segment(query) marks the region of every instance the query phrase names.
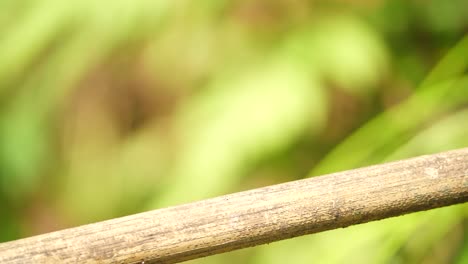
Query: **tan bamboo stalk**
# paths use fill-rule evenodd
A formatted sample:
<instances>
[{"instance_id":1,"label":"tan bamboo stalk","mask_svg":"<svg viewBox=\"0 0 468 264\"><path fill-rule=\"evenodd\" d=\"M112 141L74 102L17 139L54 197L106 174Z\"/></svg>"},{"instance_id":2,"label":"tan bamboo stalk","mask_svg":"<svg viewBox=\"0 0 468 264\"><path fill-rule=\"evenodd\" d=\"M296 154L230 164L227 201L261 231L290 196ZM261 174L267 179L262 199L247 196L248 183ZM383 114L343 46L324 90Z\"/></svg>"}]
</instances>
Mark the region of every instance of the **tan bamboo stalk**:
<instances>
[{"instance_id":1,"label":"tan bamboo stalk","mask_svg":"<svg viewBox=\"0 0 468 264\"><path fill-rule=\"evenodd\" d=\"M18 240L0 244L0 263L173 263L294 237L414 212L468 201L468 148L331 174L323 176L280 184L167 208L142 213Z\"/></svg>"}]
</instances>

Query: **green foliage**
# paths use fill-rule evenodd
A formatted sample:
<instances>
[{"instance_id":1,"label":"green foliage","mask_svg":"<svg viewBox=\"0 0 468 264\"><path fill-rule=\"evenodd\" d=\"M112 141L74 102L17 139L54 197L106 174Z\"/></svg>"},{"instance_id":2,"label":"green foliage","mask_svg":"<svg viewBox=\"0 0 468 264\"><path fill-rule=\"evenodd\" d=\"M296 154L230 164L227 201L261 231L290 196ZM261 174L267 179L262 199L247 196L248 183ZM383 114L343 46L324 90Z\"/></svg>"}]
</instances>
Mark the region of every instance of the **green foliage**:
<instances>
[{"instance_id":1,"label":"green foliage","mask_svg":"<svg viewBox=\"0 0 468 264\"><path fill-rule=\"evenodd\" d=\"M61 228L285 181L461 147L468 146L467 77L468 45L466 13L468 6L463 0L449 2L431 1L424 5L416 1L378 1L374 4L300 1L145 1L83 1L71 3L64 1L2 0L0 4L0 208L0 240L4 241ZM461 205L318 234L198 260L192 263L306 263L316 261L322 263L422 263L466 263L468 243L459 234L466 231L467 207Z\"/></svg>"},{"instance_id":2,"label":"green foliage","mask_svg":"<svg viewBox=\"0 0 468 264\"><path fill-rule=\"evenodd\" d=\"M308 127L315 131L321 128L325 119L325 101L322 88L312 74L301 68L302 65L287 57L278 56L273 62L259 63L237 73L229 74L213 81L213 85L190 101L176 116L176 130L180 131L181 149L171 180L171 185L165 188L163 197L156 197L156 205L166 205L177 202L186 202L230 192L233 186L238 184L247 167L272 153L277 153L293 143Z\"/></svg>"}]
</instances>

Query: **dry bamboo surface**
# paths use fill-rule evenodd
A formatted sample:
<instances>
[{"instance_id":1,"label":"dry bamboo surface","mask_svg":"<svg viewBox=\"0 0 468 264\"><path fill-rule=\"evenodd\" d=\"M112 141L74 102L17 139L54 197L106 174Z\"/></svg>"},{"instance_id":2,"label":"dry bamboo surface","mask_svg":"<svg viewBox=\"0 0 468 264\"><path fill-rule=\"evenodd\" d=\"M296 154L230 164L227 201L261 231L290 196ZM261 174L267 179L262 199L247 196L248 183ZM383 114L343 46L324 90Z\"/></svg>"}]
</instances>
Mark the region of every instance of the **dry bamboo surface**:
<instances>
[{"instance_id":1,"label":"dry bamboo surface","mask_svg":"<svg viewBox=\"0 0 468 264\"><path fill-rule=\"evenodd\" d=\"M457 150L353 170L261 188L168 208L161 209L41 235L0 244L0 263L173 263L294 237L414 212L468 201L468 148Z\"/></svg>"}]
</instances>

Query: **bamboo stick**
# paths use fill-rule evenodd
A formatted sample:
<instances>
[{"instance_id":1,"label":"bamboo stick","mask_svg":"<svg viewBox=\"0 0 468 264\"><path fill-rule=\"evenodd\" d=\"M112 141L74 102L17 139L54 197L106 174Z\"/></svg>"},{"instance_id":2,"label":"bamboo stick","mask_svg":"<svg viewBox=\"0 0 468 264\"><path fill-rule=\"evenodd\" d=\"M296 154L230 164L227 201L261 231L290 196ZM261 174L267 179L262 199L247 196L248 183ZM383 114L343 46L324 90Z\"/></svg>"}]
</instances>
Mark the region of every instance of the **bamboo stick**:
<instances>
[{"instance_id":1,"label":"bamboo stick","mask_svg":"<svg viewBox=\"0 0 468 264\"><path fill-rule=\"evenodd\" d=\"M294 237L414 212L468 201L468 148L378 165L236 193L182 205L147 212L4 243L0 244L0 263L173 263Z\"/></svg>"}]
</instances>

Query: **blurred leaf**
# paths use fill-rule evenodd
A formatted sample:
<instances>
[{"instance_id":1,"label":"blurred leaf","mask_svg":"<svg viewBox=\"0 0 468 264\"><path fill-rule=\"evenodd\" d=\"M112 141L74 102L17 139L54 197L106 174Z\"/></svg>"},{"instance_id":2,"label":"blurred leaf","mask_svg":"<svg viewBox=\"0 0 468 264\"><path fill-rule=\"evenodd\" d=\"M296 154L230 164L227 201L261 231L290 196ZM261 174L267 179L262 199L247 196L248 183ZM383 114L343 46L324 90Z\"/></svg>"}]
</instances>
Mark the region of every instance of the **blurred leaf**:
<instances>
[{"instance_id":1,"label":"blurred leaf","mask_svg":"<svg viewBox=\"0 0 468 264\"><path fill-rule=\"evenodd\" d=\"M460 251L460 255L458 257L455 261L454 263L461 264L468 263L468 242L465 240L463 247ZM465 232L466 234L466 231Z\"/></svg>"},{"instance_id":2,"label":"blurred leaf","mask_svg":"<svg viewBox=\"0 0 468 264\"><path fill-rule=\"evenodd\" d=\"M387 55L383 44L376 33L367 25L358 19L348 15L332 15L318 21L318 23L313 25L315 29L307 43L305 54L310 54L310 60L321 73L329 80L338 84L341 88L346 89L355 94L364 95L368 93L377 83L386 69L388 61Z\"/></svg>"},{"instance_id":3,"label":"blurred leaf","mask_svg":"<svg viewBox=\"0 0 468 264\"><path fill-rule=\"evenodd\" d=\"M164 196L156 198L154 205L166 205L199 199L226 192L237 184L242 173L249 165L270 154L282 150L293 142L308 126L318 131L324 123L324 100L321 88L311 73L306 72L287 57L280 56L268 63L248 67L248 70L219 79L205 92L196 97L183 108L179 115L178 131L184 144L179 163L175 165L176 170L172 179L171 185L166 188Z\"/></svg>"},{"instance_id":4,"label":"blurred leaf","mask_svg":"<svg viewBox=\"0 0 468 264\"><path fill-rule=\"evenodd\" d=\"M435 115L459 106L465 101L468 101L468 97L463 94L467 92L468 78L465 77L458 80L453 80L438 84L424 90L420 90L414 95L407 100L396 107L388 111L383 113L369 122L341 143L320 162L313 170L311 175L319 175L335 171L344 170L377 163L380 162L392 152L396 150L411 135L417 133L417 129Z\"/></svg>"},{"instance_id":5,"label":"blurred leaf","mask_svg":"<svg viewBox=\"0 0 468 264\"><path fill-rule=\"evenodd\" d=\"M442 1L432 0L425 3L418 3L421 11L423 15L423 20L422 24L429 30L433 32L438 33L451 34L466 31L466 27L468 24L468 20L466 15L468 11L468 5L466 1L462 0Z\"/></svg>"},{"instance_id":6,"label":"blurred leaf","mask_svg":"<svg viewBox=\"0 0 468 264\"><path fill-rule=\"evenodd\" d=\"M0 162L8 171L0 177L5 177L10 185L16 186L14 196L19 197L32 190L34 185L38 184L38 176L40 176L41 166L47 163L50 156L49 126L50 114L59 106L59 102L67 95L73 85L89 65L88 57L76 53L76 49L82 48L82 44L89 42L80 35L74 41L70 41L59 50L36 72L31 74L24 82L24 86L12 100L5 105L0 120L0 157ZM92 56L92 53L87 53Z\"/></svg>"},{"instance_id":7,"label":"blurred leaf","mask_svg":"<svg viewBox=\"0 0 468 264\"><path fill-rule=\"evenodd\" d=\"M339 170L343 170L371 164L382 161L390 152L395 150L408 136L417 132L417 128L434 115L455 108L468 100L467 91L468 80L465 76L459 79L459 74L465 71L467 59L459 60L467 56L468 38L466 38L449 53L432 72L425 82L431 85L423 86L411 97L392 109L379 115L342 142L324 158L318 166L314 168L312 174L317 175Z\"/></svg>"},{"instance_id":8,"label":"blurred leaf","mask_svg":"<svg viewBox=\"0 0 468 264\"><path fill-rule=\"evenodd\" d=\"M77 224L93 222L140 211L154 188L167 168L167 158L163 154L168 152L164 145L157 129L152 129L138 134L119 144L114 142L98 143L91 141L101 138L104 142L106 136L111 136L102 130L110 130L105 124L98 136L94 134L91 138L86 138L86 135L80 135L75 139L82 144L75 146L69 146L71 156L64 173L58 201L62 210ZM104 199L96 199L96 197L107 197Z\"/></svg>"},{"instance_id":9,"label":"blurred leaf","mask_svg":"<svg viewBox=\"0 0 468 264\"><path fill-rule=\"evenodd\" d=\"M468 100L467 92L468 80L466 76L460 78L459 74L465 70L464 63L455 64L457 66L446 69L442 66L436 67L433 74L429 77L427 83L433 84L419 89L416 94L395 108L382 114L361 128L332 151L313 171L313 175L323 174L332 171L348 169L381 161L401 146L403 139L417 133L419 127L436 113L444 112L448 109L453 109ZM451 228L460 220L460 215L450 210L459 210L452 208L446 208L440 210L406 216L394 221L395 225L387 225L376 228L370 232L361 231L353 240L354 245L360 244L364 245L369 239L369 235L385 238L386 243L374 249L370 258L363 261L374 263L386 263L391 259L415 231L419 227L430 218L429 223L439 223L443 222L447 225L439 225L440 229L433 229L434 232L425 233L428 237L433 236L426 243L431 244L442 234ZM449 60L460 61L454 54L463 55L465 42L462 42L462 46L458 46L449 53L440 65L446 65ZM344 257L334 263L340 263L351 260L350 255L354 254L346 248L339 253ZM463 132L457 133L444 134L444 136L453 136L453 141L458 143ZM325 256L321 259L327 259L327 263L333 263L331 256ZM401 153L410 154L409 146L417 146L413 143L407 146L407 150ZM462 114L455 117L458 121L466 117ZM303 253L311 258L315 255L309 253ZM366 228L372 228L372 224L366 224ZM406 158L409 156L403 155L399 158ZM441 219L448 217L451 221ZM453 79L445 79L448 75ZM298 244L291 247L298 247Z\"/></svg>"},{"instance_id":10,"label":"blurred leaf","mask_svg":"<svg viewBox=\"0 0 468 264\"><path fill-rule=\"evenodd\" d=\"M450 80L458 77L464 74L468 67L468 36L466 36L453 48L450 51L435 67L427 77L421 85L421 89L423 89L438 82Z\"/></svg>"},{"instance_id":11,"label":"blurred leaf","mask_svg":"<svg viewBox=\"0 0 468 264\"><path fill-rule=\"evenodd\" d=\"M465 121L468 120L468 110L463 110L449 116L431 126L414 137L408 142L400 147L393 153L386 158L386 160L397 160L405 158L451 150L468 146L468 126Z\"/></svg>"},{"instance_id":12,"label":"blurred leaf","mask_svg":"<svg viewBox=\"0 0 468 264\"><path fill-rule=\"evenodd\" d=\"M0 176L7 185L2 186L7 193L18 198L34 189L43 168L47 166L51 155L50 121L56 110L90 68L112 52L114 48L128 40L130 35L140 33L135 30L140 19L145 21L145 25L159 25L165 14L164 4L132 5L127 1L119 1L104 13L101 7L85 2L73 5L59 1L51 9L49 1L35 7L17 27L12 27L8 37L0 41L0 96L6 86L46 49L59 33L63 31L63 26L81 19L85 22L76 34L63 40L60 46L50 52L48 58L37 67L31 69L13 98L3 105L0 121L0 159L4 172ZM145 7L151 7L158 11L151 14ZM99 37L99 42L90 42L90 38L96 40ZM119 20L114 19L117 14L121 16ZM17 186L14 190L9 186ZM144 14L149 16L138 16Z\"/></svg>"},{"instance_id":13,"label":"blurred leaf","mask_svg":"<svg viewBox=\"0 0 468 264\"><path fill-rule=\"evenodd\" d=\"M21 76L19 74L25 74L26 68L32 64L48 47L57 38L59 34L64 33L65 29L70 26L74 17L72 14L76 7L62 1L55 1L55 5L50 5L51 1L47 3L33 5L24 16L23 18L3 32L4 36L0 42L0 80L0 96L2 96L10 86L14 80Z\"/></svg>"},{"instance_id":14,"label":"blurred leaf","mask_svg":"<svg viewBox=\"0 0 468 264\"><path fill-rule=\"evenodd\" d=\"M0 165L3 171L0 179L2 182L1 191L7 194L11 198L18 199L23 195L32 191L38 182L38 169L47 161L43 159L48 155L46 142L44 140L44 130L41 123L36 118L37 116L26 107L15 114L7 116L8 118L1 120L0 127L0 144L2 147L0 150Z\"/></svg>"},{"instance_id":15,"label":"blurred leaf","mask_svg":"<svg viewBox=\"0 0 468 264\"><path fill-rule=\"evenodd\" d=\"M0 190L0 208L1 212L0 223L0 243L16 239L20 234L20 225L18 220L18 216L14 210L16 205L8 198L10 197L5 197Z\"/></svg>"}]
</instances>

